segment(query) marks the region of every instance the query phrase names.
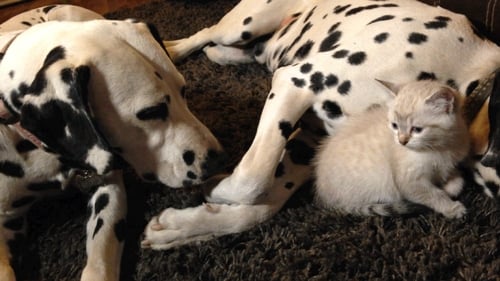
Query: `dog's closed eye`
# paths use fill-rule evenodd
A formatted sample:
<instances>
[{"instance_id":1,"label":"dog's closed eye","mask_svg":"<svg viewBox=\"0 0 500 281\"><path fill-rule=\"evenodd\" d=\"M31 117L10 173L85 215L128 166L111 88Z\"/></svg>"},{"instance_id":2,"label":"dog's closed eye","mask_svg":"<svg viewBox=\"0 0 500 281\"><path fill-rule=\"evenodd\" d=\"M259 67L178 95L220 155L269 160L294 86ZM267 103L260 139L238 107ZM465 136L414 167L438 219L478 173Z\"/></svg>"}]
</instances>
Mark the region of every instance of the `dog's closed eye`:
<instances>
[{"instance_id":1,"label":"dog's closed eye","mask_svg":"<svg viewBox=\"0 0 500 281\"><path fill-rule=\"evenodd\" d=\"M167 119L169 111L168 112L168 107L166 102L164 102L157 105L149 107L147 107L139 111L136 115L138 119L144 121L151 120L160 119L164 121Z\"/></svg>"}]
</instances>

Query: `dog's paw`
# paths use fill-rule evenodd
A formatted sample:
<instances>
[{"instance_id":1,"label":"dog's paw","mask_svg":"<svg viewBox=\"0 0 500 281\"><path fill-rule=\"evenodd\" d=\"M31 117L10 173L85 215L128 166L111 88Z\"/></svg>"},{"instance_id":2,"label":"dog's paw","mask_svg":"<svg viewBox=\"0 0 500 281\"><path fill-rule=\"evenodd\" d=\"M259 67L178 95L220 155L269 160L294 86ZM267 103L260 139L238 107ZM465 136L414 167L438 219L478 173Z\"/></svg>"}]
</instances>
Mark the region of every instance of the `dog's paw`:
<instances>
[{"instance_id":1,"label":"dog's paw","mask_svg":"<svg viewBox=\"0 0 500 281\"><path fill-rule=\"evenodd\" d=\"M244 205L236 204L232 205L207 203L196 207L183 209L177 209L169 208L165 210L158 216L153 218L148 224L145 230L145 238L141 244L143 248L162 249L167 249L191 243L205 241L227 234L236 233L246 230L253 226L266 220L278 211L282 204L272 205L273 204L254 205Z\"/></svg>"},{"instance_id":2,"label":"dog's paw","mask_svg":"<svg viewBox=\"0 0 500 281\"><path fill-rule=\"evenodd\" d=\"M167 208L158 216L152 218L146 227L145 232L145 237L141 244L142 248L149 248L161 250L175 247L195 242L209 240L215 237L216 225L209 223L214 220L210 218L211 214L219 211L219 205L213 204L206 204L192 208L182 209Z\"/></svg>"},{"instance_id":3,"label":"dog's paw","mask_svg":"<svg viewBox=\"0 0 500 281\"><path fill-rule=\"evenodd\" d=\"M253 62L254 58L248 50L242 48L225 46L219 45L208 45L203 48L203 51L207 56L210 60L220 65L228 65L233 64L233 65L249 63Z\"/></svg>"}]
</instances>

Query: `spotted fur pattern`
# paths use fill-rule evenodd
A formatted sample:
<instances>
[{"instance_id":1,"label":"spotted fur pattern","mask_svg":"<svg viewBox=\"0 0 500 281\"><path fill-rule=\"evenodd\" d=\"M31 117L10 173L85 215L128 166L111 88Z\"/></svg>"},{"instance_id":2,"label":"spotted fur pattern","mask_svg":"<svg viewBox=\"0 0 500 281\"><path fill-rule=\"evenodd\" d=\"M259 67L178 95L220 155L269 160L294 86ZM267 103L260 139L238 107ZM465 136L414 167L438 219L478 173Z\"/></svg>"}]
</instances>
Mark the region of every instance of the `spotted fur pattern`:
<instances>
[{"instance_id":1,"label":"spotted fur pattern","mask_svg":"<svg viewBox=\"0 0 500 281\"><path fill-rule=\"evenodd\" d=\"M126 226L126 196L121 174L124 165L131 165L144 180L157 181L172 187L188 186L202 182L221 166L221 148L215 138L189 111L182 94L185 81L171 62L151 27L136 21L109 21L90 11L74 6L57 5L39 8L22 14L0 25L0 119L4 122L0 126L0 256L0 281L14 281L15 276L9 262L10 248L26 231L25 215L31 205L40 198L65 188L74 172L79 169L89 170L99 176L94 193L89 203L89 218L87 226L87 261L80 280L119 280L120 260Z\"/></svg>"},{"instance_id":2,"label":"spotted fur pattern","mask_svg":"<svg viewBox=\"0 0 500 281\"><path fill-rule=\"evenodd\" d=\"M434 7L412 0L243 0L213 26L205 28L188 38L163 42L176 62L201 48L210 59L221 64L235 64L255 61L265 64L273 73L272 86L265 104L253 143L231 175L225 178L207 192L208 205L182 210L168 209L152 219L146 229L146 238L143 244L156 249L162 249L215 236L242 231L273 216L287 200L311 175L310 161L314 155L315 147L323 134L335 134L335 129L348 117L387 101L387 96L375 79L401 84L411 81L435 80L448 85L468 96L482 80L500 67L500 48L484 37L466 17L439 7ZM491 155L493 161L481 162L492 167L498 162L497 147L491 140L488 152L484 149L480 154ZM500 96L498 85L491 93L490 104ZM500 135L493 128L490 140L499 139ZM500 75L496 75L496 84L500 85ZM302 126L296 130L299 119Z\"/></svg>"}]
</instances>

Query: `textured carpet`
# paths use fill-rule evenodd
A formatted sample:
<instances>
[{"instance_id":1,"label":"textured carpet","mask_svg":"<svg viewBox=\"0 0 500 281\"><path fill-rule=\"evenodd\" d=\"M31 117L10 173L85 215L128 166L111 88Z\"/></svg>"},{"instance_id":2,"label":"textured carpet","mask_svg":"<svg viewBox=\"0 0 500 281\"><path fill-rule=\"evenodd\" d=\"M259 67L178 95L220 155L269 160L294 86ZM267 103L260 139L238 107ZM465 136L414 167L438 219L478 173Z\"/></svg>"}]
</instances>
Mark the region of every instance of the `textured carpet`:
<instances>
[{"instance_id":1,"label":"textured carpet","mask_svg":"<svg viewBox=\"0 0 500 281\"><path fill-rule=\"evenodd\" d=\"M499 209L496 201L487 198L471 185L460 199L469 209L467 216L459 220L448 220L439 215L431 213L407 218L361 218L338 215L317 209L311 204L310 187L306 186L272 219L244 233L226 236L210 241L166 251L143 250L139 246L146 220L166 207L184 207L199 204L202 199L196 190L171 190L140 183L130 171L125 177L129 192L130 216L125 251L122 261L122 280L401 280L497 280L500 276L500 236ZM255 131L259 113L269 87L270 75L263 67L256 64L222 67L210 62L201 54L194 54L178 66L188 82L187 95L191 109L217 136L230 155L227 171L231 170L248 147ZM77 193L61 199L43 201L34 207L29 217L31 228L26 243L21 248L24 255L16 261L19 280L77 280L85 261L85 228L87 195ZM137 18L155 24L163 38L174 39L183 37L215 22L238 1L232 0L210 1L169 0L155 2L130 10L123 10L106 16L110 18Z\"/></svg>"}]
</instances>

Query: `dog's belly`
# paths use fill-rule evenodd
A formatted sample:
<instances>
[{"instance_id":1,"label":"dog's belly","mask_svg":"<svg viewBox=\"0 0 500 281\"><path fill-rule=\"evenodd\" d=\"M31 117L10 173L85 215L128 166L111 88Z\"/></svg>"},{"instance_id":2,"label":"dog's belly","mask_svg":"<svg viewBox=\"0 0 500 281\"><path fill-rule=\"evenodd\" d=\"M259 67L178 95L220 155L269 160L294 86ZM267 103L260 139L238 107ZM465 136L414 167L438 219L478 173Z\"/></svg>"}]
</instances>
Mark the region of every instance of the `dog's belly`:
<instances>
[{"instance_id":1,"label":"dog's belly","mask_svg":"<svg viewBox=\"0 0 500 281\"><path fill-rule=\"evenodd\" d=\"M324 87L323 95L318 95L314 107L317 114L327 123L335 123L331 117L332 113L325 109L325 101L337 105L342 116L358 113L375 104L383 103L387 98L386 92L375 83L375 79L399 83L428 79L440 81L460 90L464 94L469 91L469 85L481 77L487 76L492 68L488 65L499 58L498 48L476 36L470 23L465 17L440 8L431 7L416 1L360 1L353 5L351 1L320 1L286 22L265 44L256 58L259 62L266 64L271 71L284 66L310 65L300 69L292 79L299 79L305 82L305 87L312 87L320 80ZM328 77L335 79L333 87L326 87Z\"/></svg>"}]
</instances>

